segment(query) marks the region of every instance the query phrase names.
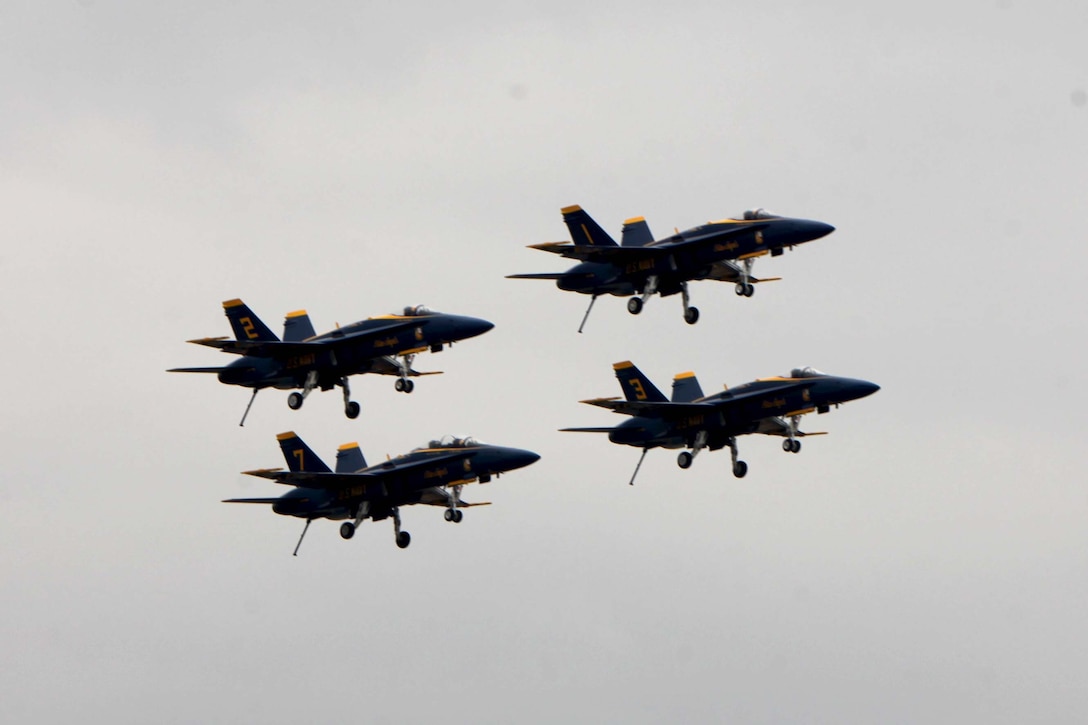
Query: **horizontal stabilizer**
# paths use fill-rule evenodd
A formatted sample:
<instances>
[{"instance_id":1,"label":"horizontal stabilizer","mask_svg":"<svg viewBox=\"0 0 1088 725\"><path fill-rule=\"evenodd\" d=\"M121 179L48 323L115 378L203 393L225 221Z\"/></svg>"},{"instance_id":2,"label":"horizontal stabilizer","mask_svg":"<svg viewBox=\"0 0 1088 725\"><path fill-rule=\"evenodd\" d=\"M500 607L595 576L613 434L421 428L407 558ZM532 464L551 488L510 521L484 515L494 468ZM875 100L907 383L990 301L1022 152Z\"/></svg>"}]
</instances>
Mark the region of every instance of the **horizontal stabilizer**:
<instances>
[{"instance_id":1,"label":"horizontal stabilizer","mask_svg":"<svg viewBox=\"0 0 1088 725\"><path fill-rule=\"evenodd\" d=\"M529 273L525 274L518 274L506 275L506 279L526 279L547 280L551 280L553 281L561 279L565 273Z\"/></svg>"},{"instance_id":2,"label":"horizontal stabilizer","mask_svg":"<svg viewBox=\"0 0 1088 725\"><path fill-rule=\"evenodd\" d=\"M212 373L217 374L227 368L223 367L187 367L185 368L178 368L168 369L167 372L199 373Z\"/></svg>"}]
</instances>

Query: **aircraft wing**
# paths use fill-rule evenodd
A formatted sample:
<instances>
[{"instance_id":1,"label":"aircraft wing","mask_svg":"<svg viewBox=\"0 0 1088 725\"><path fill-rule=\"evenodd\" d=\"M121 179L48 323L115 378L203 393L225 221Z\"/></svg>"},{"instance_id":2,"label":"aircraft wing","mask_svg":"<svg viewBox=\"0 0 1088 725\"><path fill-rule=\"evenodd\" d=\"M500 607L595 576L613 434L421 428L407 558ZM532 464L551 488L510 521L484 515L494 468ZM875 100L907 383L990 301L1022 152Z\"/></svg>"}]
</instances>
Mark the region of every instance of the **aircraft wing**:
<instances>
[{"instance_id":1,"label":"aircraft wing","mask_svg":"<svg viewBox=\"0 0 1088 725\"><path fill-rule=\"evenodd\" d=\"M420 503L426 505L448 507L450 503L455 497L454 493L447 487L433 487L422 492ZM459 508L465 508L477 506L491 505L491 502L470 503L463 501L457 496L455 505Z\"/></svg>"},{"instance_id":2,"label":"aircraft wing","mask_svg":"<svg viewBox=\"0 0 1088 725\"><path fill-rule=\"evenodd\" d=\"M756 433L773 436L788 437L789 433L788 425L783 418L775 416L763 419L759 423ZM805 432L798 430L795 436L800 437L819 435L826 435L826 432Z\"/></svg>"},{"instance_id":3,"label":"aircraft wing","mask_svg":"<svg viewBox=\"0 0 1088 725\"><path fill-rule=\"evenodd\" d=\"M708 403L676 403L665 401L658 402L644 401L630 401L623 399L613 397L585 400L579 402L608 409L625 415L664 418L679 417L703 414L714 409L715 405ZM598 432L596 428L582 432Z\"/></svg>"},{"instance_id":4,"label":"aircraft wing","mask_svg":"<svg viewBox=\"0 0 1088 725\"><path fill-rule=\"evenodd\" d=\"M290 471L278 468L272 469L260 469L243 472L244 474L264 478L283 484L297 487L335 490L370 481L379 481L384 478L396 477L406 472L435 465L440 465L472 457L476 451L467 449L462 451L454 451L409 462L400 462L396 459L380 463L353 473Z\"/></svg>"},{"instance_id":5,"label":"aircraft wing","mask_svg":"<svg viewBox=\"0 0 1088 725\"><path fill-rule=\"evenodd\" d=\"M621 265L628 263L668 254L668 249L653 246L635 247L584 245L578 245L561 242L550 242L541 244L529 245L529 248L544 251L568 258L594 262L603 262Z\"/></svg>"},{"instance_id":6,"label":"aircraft wing","mask_svg":"<svg viewBox=\"0 0 1088 725\"><path fill-rule=\"evenodd\" d=\"M339 335L335 332L318 340L298 342L249 340L235 340L224 337L213 337L188 340L191 343L218 349L226 353L242 355L256 355L264 357L284 358L312 353L318 348L338 347L377 338L403 330L421 326L427 324L426 318L392 321L388 324L350 334Z\"/></svg>"},{"instance_id":7,"label":"aircraft wing","mask_svg":"<svg viewBox=\"0 0 1088 725\"><path fill-rule=\"evenodd\" d=\"M374 359L369 372L376 374L400 377L401 371L400 365L396 363L394 359L388 356ZM409 367L408 374L409 377L416 377L420 376L442 374L442 371L433 371L421 372Z\"/></svg>"}]
</instances>

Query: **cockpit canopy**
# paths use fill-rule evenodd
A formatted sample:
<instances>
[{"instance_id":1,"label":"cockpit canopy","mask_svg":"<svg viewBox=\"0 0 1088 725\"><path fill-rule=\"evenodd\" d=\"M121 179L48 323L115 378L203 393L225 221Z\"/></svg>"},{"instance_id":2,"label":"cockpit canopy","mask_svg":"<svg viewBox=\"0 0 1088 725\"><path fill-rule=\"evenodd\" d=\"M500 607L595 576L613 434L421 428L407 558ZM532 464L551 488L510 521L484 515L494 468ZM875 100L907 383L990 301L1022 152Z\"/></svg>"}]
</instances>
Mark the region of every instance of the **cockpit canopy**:
<instances>
[{"instance_id":1,"label":"cockpit canopy","mask_svg":"<svg viewBox=\"0 0 1088 725\"><path fill-rule=\"evenodd\" d=\"M428 445L429 448L466 448L481 445L480 441L470 436L461 437L450 435L445 435L442 438L430 441Z\"/></svg>"},{"instance_id":2,"label":"cockpit canopy","mask_svg":"<svg viewBox=\"0 0 1088 725\"><path fill-rule=\"evenodd\" d=\"M808 366L801 368L795 368L791 371L790 376L792 378L826 377L826 374L810 366Z\"/></svg>"},{"instance_id":3,"label":"cockpit canopy","mask_svg":"<svg viewBox=\"0 0 1088 725\"><path fill-rule=\"evenodd\" d=\"M765 219L772 219L779 218L779 215L773 213L763 208L755 208L757 209L746 210L743 215L743 220L747 221L751 221Z\"/></svg>"},{"instance_id":4,"label":"cockpit canopy","mask_svg":"<svg viewBox=\"0 0 1088 725\"><path fill-rule=\"evenodd\" d=\"M434 314L434 311L425 305L417 305L413 306L408 306L404 308L403 315L408 317L417 316L424 316Z\"/></svg>"}]
</instances>

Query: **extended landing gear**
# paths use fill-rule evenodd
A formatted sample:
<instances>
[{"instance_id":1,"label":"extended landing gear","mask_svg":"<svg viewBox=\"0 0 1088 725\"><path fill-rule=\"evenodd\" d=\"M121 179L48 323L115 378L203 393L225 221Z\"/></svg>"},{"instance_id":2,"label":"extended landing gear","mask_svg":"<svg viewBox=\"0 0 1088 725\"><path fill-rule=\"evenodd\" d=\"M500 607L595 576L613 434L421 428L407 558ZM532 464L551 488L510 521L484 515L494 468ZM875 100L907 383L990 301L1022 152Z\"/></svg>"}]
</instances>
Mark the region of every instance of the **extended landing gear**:
<instances>
[{"instance_id":1,"label":"extended landing gear","mask_svg":"<svg viewBox=\"0 0 1088 725\"><path fill-rule=\"evenodd\" d=\"M746 475L748 468L747 463L738 459L738 450L735 438L730 438L729 443L731 454L733 475L737 478L742 478Z\"/></svg>"},{"instance_id":2,"label":"extended landing gear","mask_svg":"<svg viewBox=\"0 0 1088 725\"><path fill-rule=\"evenodd\" d=\"M344 408L346 417L350 419L356 419L360 412L360 407L359 403L350 400L350 390L348 378L344 377L340 381L343 391Z\"/></svg>"},{"instance_id":3,"label":"extended landing gear","mask_svg":"<svg viewBox=\"0 0 1088 725\"><path fill-rule=\"evenodd\" d=\"M350 522L344 522L340 527L340 535L343 539L348 540L354 536L355 532L355 525Z\"/></svg>"},{"instance_id":4,"label":"extended landing gear","mask_svg":"<svg viewBox=\"0 0 1088 725\"><path fill-rule=\"evenodd\" d=\"M401 549L405 549L410 545L411 537L409 533L401 530L401 520L398 507L394 507L392 510L394 524L396 545Z\"/></svg>"},{"instance_id":5,"label":"extended landing gear","mask_svg":"<svg viewBox=\"0 0 1088 725\"><path fill-rule=\"evenodd\" d=\"M411 365L414 358L414 354L409 354L395 360L400 368L400 373L398 378L394 385L396 391L410 394L414 389L414 383L409 377L411 370Z\"/></svg>"},{"instance_id":6,"label":"extended landing gear","mask_svg":"<svg viewBox=\"0 0 1088 725\"><path fill-rule=\"evenodd\" d=\"M786 427L787 438L783 442L782 446L784 451L792 453L799 453L801 449L801 441L797 440L798 430L800 419L800 415L794 415L790 417Z\"/></svg>"},{"instance_id":7,"label":"extended landing gear","mask_svg":"<svg viewBox=\"0 0 1088 725\"><path fill-rule=\"evenodd\" d=\"M697 433L691 452L684 451L679 454L677 460L678 466L683 469L689 468L698 454L706 445L708 436L707 431L702 430Z\"/></svg>"},{"instance_id":8,"label":"extended landing gear","mask_svg":"<svg viewBox=\"0 0 1088 725\"><path fill-rule=\"evenodd\" d=\"M682 301L684 310L683 317L687 324L692 325L698 321L699 317L699 310L695 307L689 305L689 298L687 282L681 284Z\"/></svg>"},{"instance_id":9,"label":"extended landing gear","mask_svg":"<svg viewBox=\"0 0 1088 725\"><path fill-rule=\"evenodd\" d=\"M458 509L451 508L446 510L444 514L444 517L447 522L460 523L463 518L463 512Z\"/></svg>"},{"instance_id":10,"label":"extended landing gear","mask_svg":"<svg viewBox=\"0 0 1088 725\"><path fill-rule=\"evenodd\" d=\"M743 260L743 268L741 272L741 280L735 285L735 291L738 296L751 297L755 292L754 286L750 281L752 266L755 258L750 257Z\"/></svg>"},{"instance_id":11,"label":"extended landing gear","mask_svg":"<svg viewBox=\"0 0 1088 725\"><path fill-rule=\"evenodd\" d=\"M305 399L318 384L318 374L316 370L312 370L308 373L304 383L302 392L293 392L288 396L287 403L289 408L293 410L297 410L301 408Z\"/></svg>"},{"instance_id":12,"label":"extended landing gear","mask_svg":"<svg viewBox=\"0 0 1088 725\"><path fill-rule=\"evenodd\" d=\"M658 279L657 275L652 275L647 280L643 288L641 297L633 297L627 301L627 306L628 312L633 315L639 314L642 310L646 301L657 291Z\"/></svg>"}]
</instances>

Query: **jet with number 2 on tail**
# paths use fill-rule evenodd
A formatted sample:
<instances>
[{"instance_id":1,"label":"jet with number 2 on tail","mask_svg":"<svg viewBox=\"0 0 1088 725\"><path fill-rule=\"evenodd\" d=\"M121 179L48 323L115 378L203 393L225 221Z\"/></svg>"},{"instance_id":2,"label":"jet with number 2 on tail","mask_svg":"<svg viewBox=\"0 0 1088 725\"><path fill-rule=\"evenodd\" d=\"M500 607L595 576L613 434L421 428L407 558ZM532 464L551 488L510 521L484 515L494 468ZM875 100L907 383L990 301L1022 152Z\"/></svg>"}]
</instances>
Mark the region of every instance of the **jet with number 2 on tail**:
<instances>
[{"instance_id":1,"label":"jet with number 2 on tail","mask_svg":"<svg viewBox=\"0 0 1088 725\"><path fill-rule=\"evenodd\" d=\"M306 312L302 310L287 314L282 341L239 298L222 302L236 338L217 337L197 339L188 341L242 357L226 366L175 368L167 372L216 373L221 383L252 388L253 392L241 421L242 426L258 391L265 388L302 389L287 396L288 407L298 410L313 389L329 390L336 386L342 386L346 417L357 418L360 405L350 399L349 376L368 373L396 376L395 390L410 394L414 388L413 377L438 373L415 371L411 366L415 355L424 351L439 352L447 345L485 333L494 326L491 322L479 318L440 313L421 305L405 308L403 314L372 317L317 336Z\"/></svg>"},{"instance_id":2,"label":"jet with number 2 on tail","mask_svg":"<svg viewBox=\"0 0 1088 725\"><path fill-rule=\"evenodd\" d=\"M275 513L307 519L294 553L296 555L311 521L318 518L345 520L340 527L341 538L351 539L362 520L393 518L396 546L406 549L411 540L409 533L401 529L400 506L422 504L445 507L445 521L460 523L463 517L462 509L488 503L465 503L460 497L462 486L475 481L486 483L506 472L533 464L540 456L527 450L485 444L472 438L445 437L401 456L368 467L357 442L339 447L334 472L292 431L276 436L289 469L259 469L243 473L296 487L280 497L229 499L223 502L269 504Z\"/></svg>"},{"instance_id":3,"label":"jet with number 2 on tail","mask_svg":"<svg viewBox=\"0 0 1088 725\"><path fill-rule=\"evenodd\" d=\"M692 325L700 318L698 309L689 305L688 282L706 279L735 283L736 295L750 297L754 292L754 284L779 278L758 279L751 274L754 260L762 256L779 256L787 249L825 236L835 230L831 225L817 221L779 216L762 209L747 211L742 218L713 221L655 241L644 218L636 217L625 221L619 246L579 205L561 209L574 243L554 242L530 245L531 248L579 260L579 264L565 272L507 275L511 279L533 279L554 280L559 289L591 295L591 300L578 331L582 330L597 297L603 294L630 297L626 307L631 314L639 314L647 300L656 293L662 296L682 294L684 320Z\"/></svg>"},{"instance_id":4,"label":"jet with number 2 on tail","mask_svg":"<svg viewBox=\"0 0 1088 725\"><path fill-rule=\"evenodd\" d=\"M702 449L717 450L727 446L731 449L734 477L743 477L747 472L747 463L738 459L737 436L749 434L760 434L784 437L782 447L785 452L798 453L801 449L801 437L824 434L799 431L800 416L813 412L826 413L832 407L870 395L880 389L878 385L864 380L827 375L809 367L794 369L789 376L764 378L705 396L693 372L681 373L673 380L672 399L667 399L629 360L612 366L626 396L624 400L613 397L580 401L632 417L618 426L609 428L565 428L569 432L606 432L611 442L642 448L642 453L630 481L632 485L648 449L657 448L691 448L680 453L676 463L687 470Z\"/></svg>"}]
</instances>

